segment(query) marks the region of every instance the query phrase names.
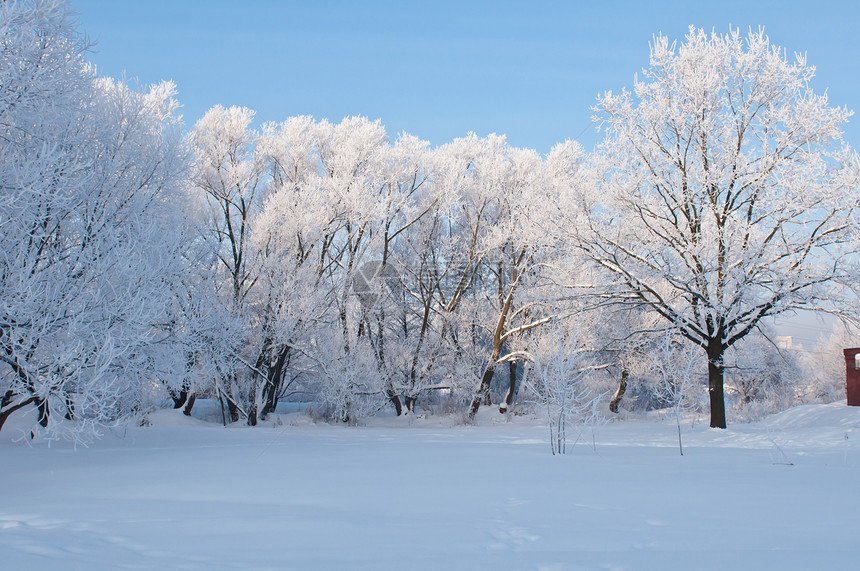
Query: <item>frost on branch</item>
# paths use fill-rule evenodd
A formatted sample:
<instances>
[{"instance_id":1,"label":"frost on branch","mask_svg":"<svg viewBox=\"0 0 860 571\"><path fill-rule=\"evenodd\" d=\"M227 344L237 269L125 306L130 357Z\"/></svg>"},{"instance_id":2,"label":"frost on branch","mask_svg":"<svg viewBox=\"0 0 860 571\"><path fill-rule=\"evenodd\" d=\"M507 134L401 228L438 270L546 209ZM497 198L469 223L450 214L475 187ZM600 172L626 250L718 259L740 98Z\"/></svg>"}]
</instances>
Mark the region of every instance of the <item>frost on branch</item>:
<instances>
[{"instance_id":1,"label":"frost on branch","mask_svg":"<svg viewBox=\"0 0 860 571\"><path fill-rule=\"evenodd\" d=\"M553 455L566 453L568 427L576 432L576 444L582 437L584 431L600 423L603 417L599 406L605 394L594 394L590 382L595 364L595 354L583 346L577 326L573 325L566 328L554 321L542 334L534 350L532 367L526 385L534 402L544 409L550 432L550 445Z\"/></svg>"},{"instance_id":2,"label":"frost on branch","mask_svg":"<svg viewBox=\"0 0 860 571\"><path fill-rule=\"evenodd\" d=\"M851 114L847 109L828 106L826 95L815 94L808 85L814 71L801 57L792 62L762 32L710 34L691 28L684 44L676 45L661 36L654 39L650 64L630 92L602 95L596 108L606 137L594 156L595 192L582 199L587 222L575 232L578 246L599 266L623 285L622 300L654 310L707 355L712 427L725 427L724 373L726 351L755 330L764 318L797 309L833 308L840 295L836 285L848 281L845 271L857 245L855 192L860 180L857 155L843 142L841 128Z\"/></svg>"},{"instance_id":3,"label":"frost on branch","mask_svg":"<svg viewBox=\"0 0 860 571\"><path fill-rule=\"evenodd\" d=\"M96 78L84 61L87 45L77 33L66 4L48 1L35 3L6 2L0 5L0 78L0 200L6 215L0 223L0 392L0 427L13 412L29 405L38 408L38 422L49 436L86 434L148 405L153 379L161 370L157 344L167 342L165 325L172 284L180 280L180 241L173 229L178 227L176 194L186 173L172 84L161 84L141 93L120 82Z\"/></svg>"}]
</instances>

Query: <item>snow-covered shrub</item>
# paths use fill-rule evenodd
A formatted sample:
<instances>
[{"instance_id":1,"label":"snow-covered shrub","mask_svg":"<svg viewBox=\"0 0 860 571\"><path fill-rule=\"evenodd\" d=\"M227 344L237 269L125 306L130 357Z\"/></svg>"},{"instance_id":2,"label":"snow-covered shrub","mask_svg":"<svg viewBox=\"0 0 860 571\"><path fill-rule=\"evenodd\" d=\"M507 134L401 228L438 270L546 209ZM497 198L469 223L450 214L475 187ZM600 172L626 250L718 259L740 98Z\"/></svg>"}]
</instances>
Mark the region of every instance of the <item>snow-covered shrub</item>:
<instances>
[{"instance_id":1,"label":"snow-covered shrub","mask_svg":"<svg viewBox=\"0 0 860 571\"><path fill-rule=\"evenodd\" d=\"M839 324L830 335L820 340L811 352L801 356L805 374L804 382L800 388L800 398L805 403L826 403L844 400L846 396L846 366L843 349L860 346L860 332L855 327L845 326Z\"/></svg>"},{"instance_id":2,"label":"snow-covered shrub","mask_svg":"<svg viewBox=\"0 0 860 571\"><path fill-rule=\"evenodd\" d=\"M696 372L701 370L700 362L702 358L701 351L676 331L667 330L660 339L651 357L651 365L657 378L656 383L656 392L663 401L671 408L676 422L680 455L684 454L683 450L681 426L681 416L683 412L696 407L696 403L690 400L690 394L695 386L699 376Z\"/></svg>"},{"instance_id":3,"label":"snow-covered shrub","mask_svg":"<svg viewBox=\"0 0 860 571\"><path fill-rule=\"evenodd\" d=\"M543 409L547 419L550 435L550 445L553 455L566 453L567 433L569 428L575 432L578 440L586 429L592 428L603 420L601 402L605 394L595 394L589 384L594 368L594 354L582 347L577 328L566 329L556 321L537 338L533 351L533 366L524 384L530 392L530 400Z\"/></svg>"},{"instance_id":4,"label":"snow-covered shrub","mask_svg":"<svg viewBox=\"0 0 860 571\"><path fill-rule=\"evenodd\" d=\"M798 353L788 349L781 349L763 334L753 334L727 352L726 361L728 401L733 405L730 409L739 420L755 420L786 409L799 403L799 388L805 379Z\"/></svg>"}]
</instances>

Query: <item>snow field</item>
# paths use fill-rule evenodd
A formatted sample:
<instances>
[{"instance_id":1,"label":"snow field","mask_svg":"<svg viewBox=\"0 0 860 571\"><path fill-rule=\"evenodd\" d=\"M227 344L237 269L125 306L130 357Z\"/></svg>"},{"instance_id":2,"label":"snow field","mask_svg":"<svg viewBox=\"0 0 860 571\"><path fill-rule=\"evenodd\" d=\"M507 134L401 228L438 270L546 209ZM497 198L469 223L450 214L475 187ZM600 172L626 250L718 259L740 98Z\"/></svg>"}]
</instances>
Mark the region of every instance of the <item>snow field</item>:
<instances>
[{"instance_id":1,"label":"snow field","mask_svg":"<svg viewBox=\"0 0 860 571\"><path fill-rule=\"evenodd\" d=\"M0 444L0 567L7 569L638 569L853 569L860 501L856 496L860 450L860 410L836 404L800 407L753 424L712 431L704 422L684 425L685 457L679 456L674 421L638 417L598 427L594 451L589 434L564 456L550 455L547 428L534 419L517 418L507 424L494 410L482 411L475 426L458 425L450 419L379 419L367 427L316 425L300 414L281 415L270 427L223 427L163 410L150 415L152 426L113 430L86 448L60 444L10 442L11 428Z\"/></svg>"}]
</instances>

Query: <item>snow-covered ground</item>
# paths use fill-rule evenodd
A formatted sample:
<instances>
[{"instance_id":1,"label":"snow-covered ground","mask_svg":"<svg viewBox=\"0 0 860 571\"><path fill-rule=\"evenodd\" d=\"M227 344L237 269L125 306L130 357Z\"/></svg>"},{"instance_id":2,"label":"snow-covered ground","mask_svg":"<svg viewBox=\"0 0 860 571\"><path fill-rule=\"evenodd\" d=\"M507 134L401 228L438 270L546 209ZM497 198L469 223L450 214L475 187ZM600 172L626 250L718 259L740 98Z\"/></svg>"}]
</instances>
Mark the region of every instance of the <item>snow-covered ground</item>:
<instances>
[{"instance_id":1,"label":"snow-covered ground","mask_svg":"<svg viewBox=\"0 0 860 571\"><path fill-rule=\"evenodd\" d=\"M594 450L590 433L564 456L551 456L545 428L536 419L518 418L506 423L494 410L483 411L476 426L459 425L450 419L380 419L365 427L321 426L298 414L283 415L261 427L222 427L169 410L150 415L152 426L112 431L86 448L57 444L13 442L14 425L0 434L0 569L852 569L856 568L860 510L860 409L835 404L799 407L754 424L712 430L702 423L684 426L685 456L679 456L675 424L655 418L632 418L598 427Z\"/></svg>"}]
</instances>

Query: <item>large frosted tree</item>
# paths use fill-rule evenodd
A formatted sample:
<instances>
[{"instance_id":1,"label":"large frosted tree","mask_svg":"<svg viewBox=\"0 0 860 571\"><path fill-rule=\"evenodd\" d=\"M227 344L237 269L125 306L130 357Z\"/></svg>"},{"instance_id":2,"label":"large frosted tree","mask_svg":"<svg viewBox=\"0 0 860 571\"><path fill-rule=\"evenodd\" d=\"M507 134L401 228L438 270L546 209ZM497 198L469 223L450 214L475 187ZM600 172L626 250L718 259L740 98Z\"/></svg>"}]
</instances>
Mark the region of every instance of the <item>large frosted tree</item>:
<instances>
[{"instance_id":1,"label":"large frosted tree","mask_svg":"<svg viewBox=\"0 0 860 571\"><path fill-rule=\"evenodd\" d=\"M635 82L633 91L600 96L596 109L606 136L595 156L595 192L584 200L586 218L576 239L591 259L614 275L633 302L653 309L707 353L712 427L726 427L723 383L725 352L755 329L765 317L796 309L817 309L827 304L852 244L859 160L843 141L841 128L852 112L829 105L827 97L810 89L814 71L802 54L791 60L761 32L713 34L692 28L680 46L659 35L653 41L649 66Z\"/></svg>"},{"instance_id":2,"label":"large frosted tree","mask_svg":"<svg viewBox=\"0 0 860 571\"><path fill-rule=\"evenodd\" d=\"M35 405L39 423L53 436L70 427L72 435L116 419L134 407L134 401L157 371L154 342L166 342L167 315L163 309L171 296L171 286L179 282L178 237L169 229L180 225L171 213L176 212L176 193L184 176L184 163L173 86L165 83L141 94L122 83L97 78L84 59L88 46L76 29L73 14L63 1L0 2L0 246L0 427L12 413ZM64 424L63 416L78 421Z\"/></svg>"}]
</instances>

